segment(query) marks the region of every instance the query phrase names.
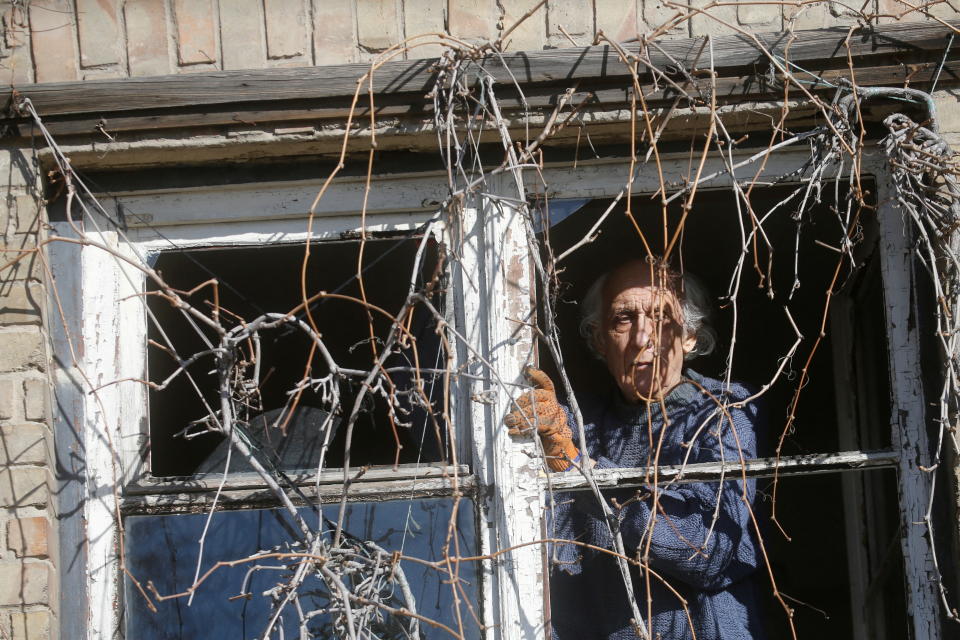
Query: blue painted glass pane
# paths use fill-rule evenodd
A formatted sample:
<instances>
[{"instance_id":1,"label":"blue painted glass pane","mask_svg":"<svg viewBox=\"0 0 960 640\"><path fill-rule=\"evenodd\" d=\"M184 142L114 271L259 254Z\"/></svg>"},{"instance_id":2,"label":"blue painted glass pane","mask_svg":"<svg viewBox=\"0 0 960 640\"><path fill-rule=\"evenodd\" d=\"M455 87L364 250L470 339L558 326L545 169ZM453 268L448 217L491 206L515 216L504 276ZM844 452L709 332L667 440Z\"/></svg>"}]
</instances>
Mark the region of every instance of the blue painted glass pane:
<instances>
[{"instance_id":1,"label":"blue painted glass pane","mask_svg":"<svg viewBox=\"0 0 960 640\"><path fill-rule=\"evenodd\" d=\"M274 587L290 582L296 559L267 558L218 568L197 589L191 605L187 597L155 602L155 613L128 577L125 588L127 637L145 640L260 638L277 609L274 603L285 600L286 592ZM372 549L363 541L371 541L389 554L400 552L403 556L431 561L443 560L445 551L451 556L475 555L475 530L472 500L460 499L455 520L456 535L448 539L454 503L452 499L423 499L419 500L348 504L344 524L344 542L339 548ZM127 568L144 587L150 580L161 595L183 592L193 583L206 514L170 514L126 517L125 526ZM206 535L200 575L220 562L236 561L264 551L305 552L292 518L281 509L217 512ZM447 574L414 561L402 559L398 562L407 580L417 613L457 630L459 613L466 639L480 636L470 606L479 615L478 567L475 562L461 564L456 596ZM344 618L328 611L331 604L328 585L312 574L298 588L299 611L306 616L307 635L302 637L297 604L291 602L282 607L271 638L323 638L346 637L337 626ZM410 638L410 618L368 606L370 637L389 639ZM380 602L396 609L408 607L407 598L387 570L373 583L381 587ZM357 561L357 572L343 580L354 593L365 594L361 582L372 574L372 564ZM431 638L451 637L445 630L421 623L418 637ZM318 522L317 512L305 507L300 512L308 522ZM324 515L335 518L337 505L326 505ZM332 540L331 522L325 521L325 540ZM385 564L389 568L391 556L387 554ZM354 603L358 611L365 607Z\"/></svg>"},{"instance_id":2,"label":"blue painted glass pane","mask_svg":"<svg viewBox=\"0 0 960 640\"><path fill-rule=\"evenodd\" d=\"M547 221L549 227L553 227L581 209L592 201L591 199L558 199L542 200L537 201L534 205L533 225L535 233L541 233Z\"/></svg>"}]
</instances>

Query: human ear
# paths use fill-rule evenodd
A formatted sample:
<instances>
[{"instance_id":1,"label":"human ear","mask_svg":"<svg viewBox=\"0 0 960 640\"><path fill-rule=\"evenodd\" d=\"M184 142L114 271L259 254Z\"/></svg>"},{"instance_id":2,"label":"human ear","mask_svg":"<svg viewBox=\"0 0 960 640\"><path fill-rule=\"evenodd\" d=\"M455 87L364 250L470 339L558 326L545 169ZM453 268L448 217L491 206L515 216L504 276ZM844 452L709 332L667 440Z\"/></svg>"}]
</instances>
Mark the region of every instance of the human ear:
<instances>
[{"instance_id":1,"label":"human ear","mask_svg":"<svg viewBox=\"0 0 960 640\"><path fill-rule=\"evenodd\" d=\"M697 341L697 335L689 335L685 333L681 344L684 354L688 354L695 348Z\"/></svg>"}]
</instances>

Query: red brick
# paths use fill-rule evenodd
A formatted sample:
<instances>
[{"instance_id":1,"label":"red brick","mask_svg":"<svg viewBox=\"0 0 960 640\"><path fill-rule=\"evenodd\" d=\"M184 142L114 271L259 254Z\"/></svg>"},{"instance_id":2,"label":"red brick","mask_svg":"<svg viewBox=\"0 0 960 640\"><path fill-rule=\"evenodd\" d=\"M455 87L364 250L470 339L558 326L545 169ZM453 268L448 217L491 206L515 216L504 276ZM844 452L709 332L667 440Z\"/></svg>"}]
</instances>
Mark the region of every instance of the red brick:
<instances>
[{"instance_id":1,"label":"red brick","mask_svg":"<svg viewBox=\"0 0 960 640\"><path fill-rule=\"evenodd\" d=\"M450 34L462 39L478 41L495 39L498 13L492 0L448 0L448 24Z\"/></svg>"},{"instance_id":2,"label":"red brick","mask_svg":"<svg viewBox=\"0 0 960 640\"><path fill-rule=\"evenodd\" d=\"M12 419L16 410L17 401L19 398L19 380L10 378L0 379L0 420L7 420ZM1 425L0 429L7 429L9 425Z\"/></svg>"},{"instance_id":3,"label":"red brick","mask_svg":"<svg viewBox=\"0 0 960 640\"><path fill-rule=\"evenodd\" d=\"M33 0L29 5L31 40L36 82L72 81L78 79L78 65L76 45L76 35L72 3L68 0Z\"/></svg>"},{"instance_id":4,"label":"red brick","mask_svg":"<svg viewBox=\"0 0 960 640\"><path fill-rule=\"evenodd\" d=\"M266 60L266 49L263 29L264 21L262 0L231 0L227 2L220 2L220 31L223 65L223 69L248 69L263 68Z\"/></svg>"},{"instance_id":5,"label":"red brick","mask_svg":"<svg viewBox=\"0 0 960 640\"><path fill-rule=\"evenodd\" d=\"M541 6L531 15L506 37L506 49L514 51L533 51L543 49L547 41L546 26L547 10L546 6ZM539 0L501 0L505 11L503 22L504 30L508 29L529 11L538 4Z\"/></svg>"},{"instance_id":6,"label":"red brick","mask_svg":"<svg viewBox=\"0 0 960 640\"><path fill-rule=\"evenodd\" d=\"M170 73L169 36L166 8L164 0L126 0L124 8L127 36L127 52L130 76L140 76L165 75Z\"/></svg>"},{"instance_id":7,"label":"red brick","mask_svg":"<svg viewBox=\"0 0 960 640\"><path fill-rule=\"evenodd\" d=\"M320 65L339 64L357 61L358 53L355 34L354 6L352 2L330 2L326 0L314 0L313 10L314 24L314 50L315 64Z\"/></svg>"},{"instance_id":8,"label":"red brick","mask_svg":"<svg viewBox=\"0 0 960 640\"><path fill-rule=\"evenodd\" d=\"M84 70L81 76L83 80L108 79L126 78L128 75L126 68L121 68L121 65L108 65L110 66L99 67L88 70Z\"/></svg>"},{"instance_id":9,"label":"red brick","mask_svg":"<svg viewBox=\"0 0 960 640\"><path fill-rule=\"evenodd\" d=\"M272 68L297 68L302 67L306 64L310 64L301 58L288 58L274 61L270 66Z\"/></svg>"},{"instance_id":10,"label":"red brick","mask_svg":"<svg viewBox=\"0 0 960 640\"><path fill-rule=\"evenodd\" d=\"M33 65L30 44L29 19L26 8L10 6L3 13L4 43L7 55L0 63L0 83L7 85L16 85L33 82Z\"/></svg>"},{"instance_id":11,"label":"red brick","mask_svg":"<svg viewBox=\"0 0 960 640\"><path fill-rule=\"evenodd\" d=\"M960 16L960 9L954 8L958 6L955 0L945 1L935 4L931 2L918 2L914 0L878 0L878 12L885 17L880 18L879 22L887 24L899 22L917 22L939 18L949 20L957 20ZM843 6L836 2L834 8L835 13L843 10ZM923 7L924 11L913 10L914 7ZM822 12L830 14L827 9L823 7ZM845 14L853 14L849 10Z\"/></svg>"},{"instance_id":12,"label":"red brick","mask_svg":"<svg viewBox=\"0 0 960 640\"><path fill-rule=\"evenodd\" d=\"M666 23L672 22L672 18L678 13L677 9L667 6L664 0L640 0L641 8L641 23L638 27L642 33L651 33ZM688 37L690 32L689 21L684 21L661 36L667 39L682 38Z\"/></svg>"},{"instance_id":13,"label":"red brick","mask_svg":"<svg viewBox=\"0 0 960 640\"><path fill-rule=\"evenodd\" d=\"M399 12L396 0L357 0L357 17L358 39L360 45L370 51L382 51L400 42Z\"/></svg>"},{"instance_id":14,"label":"red brick","mask_svg":"<svg viewBox=\"0 0 960 640\"><path fill-rule=\"evenodd\" d=\"M17 557L44 557L48 555L48 539L50 527L47 517L18 518L9 520L7 524L7 548L13 551Z\"/></svg>"},{"instance_id":15,"label":"red brick","mask_svg":"<svg viewBox=\"0 0 960 640\"><path fill-rule=\"evenodd\" d=\"M14 5L8 0L5 2L0 3L0 9L2 9L2 20L4 29L3 36L3 43L6 48L10 49L30 43L29 42L29 18L23 5Z\"/></svg>"},{"instance_id":16,"label":"red brick","mask_svg":"<svg viewBox=\"0 0 960 640\"><path fill-rule=\"evenodd\" d=\"M690 20L691 33L693 37L707 35L715 36L732 35L738 33L734 30L738 25L737 6L726 5L722 6L712 6L701 13L694 14ZM703 8L713 4L713 0L694 0L693 6Z\"/></svg>"},{"instance_id":17,"label":"red brick","mask_svg":"<svg viewBox=\"0 0 960 640\"><path fill-rule=\"evenodd\" d=\"M118 11L117 0L76 0L80 50L80 62L82 67L91 67L118 63L120 60L117 48L120 40L118 29Z\"/></svg>"},{"instance_id":18,"label":"red brick","mask_svg":"<svg viewBox=\"0 0 960 640\"><path fill-rule=\"evenodd\" d=\"M405 0L404 7L404 29L406 38L426 34L443 34L445 30L443 3L436 0ZM440 57L444 49L443 44L432 44L441 42L437 36L426 38L419 38L411 43L413 47L407 53L407 57L411 59ZM430 42L431 44L417 44Z\"/></svg>"},{"instance_id":19,"label":"red brick","mask_svg":"<svg viewBox=\"0 0 960 640\"><path fill-rule=\"evenodd\" d=\"M178 60L181 65L208 64L216 62L217 58L215 27L213 9L211 0L174 0L174 13L177 27L178 49Z\"/></svg>"},{"instance_id":20,"label":"red brick","mask_svg":"<svg viewBox=\"0 0 960 640\"><path fill-rule=\"evenodd\" d=\"M41 228L43 221L43 213L36 199L31 196L17 196L12 202L8 200L0 206L0 231L11 244L17 244L18 236L26 235L35 237Z\"/></svg>"},{"instance_id":21,"label":"red brick","mask_svg":"<svg viewBox=\"0 0 960 640\"><path fill-rule=\"evenodd\" d=\"M45 356L43 348L43 336L37 327L15 327L0 333L0 341L4 346L0 351L0 371L4 372L11 371L19 371L29 369L43 369L45 365Z\"/></svg>"},{"instance_id":22,"label":"red brick","mask_svg":"<svg viewBox=\"0 0 960 640\"><path fill-rule=\"evenodd\" d=\"M22 281L7 281L0 288L0 325L37 324L41 323L41 303L44 293L38 284Z\"/></svg>"},{"instance_id":23,"label":"red brick","mask_svg":"<svg viewBox=\"0 0 960 640\"><path fill-rule=\"evenodd\" d=\"M578 44L588 44L592 41L594 33L594 16L592 3L586 3L581 0L553 0L547 4L548 16L548 32L552 40L559 46L571 46L571 44L560 28L571 36L582 36L577 38Z\"/></svg>"},{"instance_id":24,"label":"red brick","mask_svg":"<svg viewBox=\"0 0 960 640\"><path fill-rule=\"evenodd\" d=\"M737 19L741 25L756 28L762 27L771 30L780 30L782 26L782 14L781 7L776 5L745 4L737 6Z\"/></svg>"},{"instance_id":25,"label":"red brick","mask_svg":"<svg viewBox=\"0 0 960 640\"><path fill-rule=\"evenodd\" d=\"M30 464L43 464L47 462L47 447L45 427L35 424L8 424L0 425L0 463L4 466Z\"/></svg>"},{"instance_id":26,"label":"red brick","mask_svg":"<svg viewBox=\"0 0 960 640\"><path fill-rule=\"evenodd\" d=\"M945 1L929 7L928 11L931 16L925 19L933 19L933 17L937 17L948 20L957 20L960 16L960 7L957 7L957 4L955 0L951 0L951 2L947 2ZM916 7L918 3L911 3Z\"/></svg>"},{"instance_id":27,"label":"red brick","mask_svg":"<svg viewBox=\"0 0 960 640\"><path fill-rule=\"evenodd\" d=\"M304 0L265 0L266 22L267 52L270 59L278 59L295 57L303 55L306 51L308 36L306 25Z\"/></svg>"},{"instance_id":28,"label":"red brick","mask_svg":"<svg viewBox=\"0 0 960 640\"><path fill-rule=\"evenodd\" d=\"M638 31L637 24L638 11L637 0L595 0L597 30L602 30L607 38L618 42L636 37Z\"/></svg>"},{"instance_id":29,"label":"red brick","mask_svg":"<svg viewBox=\"0 0 960 640\"><path fill-rule=\"evenodd\" d=\"M0 469L0 503L7 507L45 506L49 498L49 480L46 469L31 467L25 467L7 466Z\"/></svg>"},{"instance_id":30,"label":"red brick","mask_svg":"<svg viewBox=\"0 0 960 640\"><path fill-rule=\"evenodd\" d=\"M25 612L15 612L11 613L11 640L47 640L52 637L56 637L51 634L51 616L49 611L45 610L34 610Z\"/></svg>"},{"instance_id":31,"label":"red brick","mask_svg":"<svg viewBox=\"0 0 960 640\"><path fill-rule=\"evenodd\" d=\"M0 563L0 605L18 605L49 604L51 600L51 568L44 562L14 562L12 563Z\"/></svg>"},{"instance_id":32,"label":"red brick","mask_svg":"<svg viewBox=\"0 0 960 640\"><path fill-rule=\"evenodd\" d=\"M23 384L24 406L24 416L27 420L40 422L44 420L46 413L47 397L49 389L49 385L45 378L29 378L24 380Z\"/></svg>"}]
</instances>

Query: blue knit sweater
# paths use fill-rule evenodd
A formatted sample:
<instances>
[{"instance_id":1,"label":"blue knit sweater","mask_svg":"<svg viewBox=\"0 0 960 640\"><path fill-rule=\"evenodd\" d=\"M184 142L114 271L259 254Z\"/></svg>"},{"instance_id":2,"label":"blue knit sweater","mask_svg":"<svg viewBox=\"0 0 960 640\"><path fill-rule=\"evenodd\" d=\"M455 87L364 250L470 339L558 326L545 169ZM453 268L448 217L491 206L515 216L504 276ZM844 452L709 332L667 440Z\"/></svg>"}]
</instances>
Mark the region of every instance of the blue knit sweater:
<instances>
[{"instance_id":1,"label":"blue knit sweater","mask_svg":"<svg viewBox=\"0 0 960 640\"><path fill-rule=\"evenodd\" d=\"M647 611L647 579L637 567L631 566L634 593L643 619L650 618L654 640L692 639L691 621L698 640L762 638L755 572L762 558L745 501L743 480L735 479L722 483L700 483L660 485L659 510L651 535L649 529L653 501L648 490L616 490L605 492L606 497L616 499L613 509L628 555L633 557L649 543L649 566L687 601L690 621L679 599L651 575L649 580L653 606ZM723 383L686 370L685 379L670 392L662 405L638 405L628 405L615 390L607 398L583 398L580 403L587 449L597 468L642 467L653 464L658 444L660 465L738 460L756 457L756 431L765 427L755 403L721 412L716 401L688 380L693 380L716 397L734 403L751 395L746 388L735 384L725 390ZM623 581L615 560L608 554L573 545L556 544L552 549L551 602L553 637L558 640L623 639L636 637ZM552 536L612 549L614 540L590 491L555 495L552 523ZM746 499L753 504L756 483L746 481ZM669 420L664 429L663 407Z\"/></svg>"}]
</instances>

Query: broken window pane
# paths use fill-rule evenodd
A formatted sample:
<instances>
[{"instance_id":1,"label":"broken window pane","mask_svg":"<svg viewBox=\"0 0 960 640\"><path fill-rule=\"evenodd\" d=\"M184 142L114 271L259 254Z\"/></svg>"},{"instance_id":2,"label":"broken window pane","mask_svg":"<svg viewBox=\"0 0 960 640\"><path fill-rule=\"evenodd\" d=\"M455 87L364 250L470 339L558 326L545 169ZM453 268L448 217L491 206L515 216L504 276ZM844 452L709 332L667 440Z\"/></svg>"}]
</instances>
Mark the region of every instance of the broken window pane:
<instances>
[{"instance_id":1,"label":"broken window pane","mask_svg":"<svg viewBox=\"0 0 960 640\"><path fill-rule=\"evenodd\" d=\"M405 595L391 568L393 554L432 562L444 560L445 554L467 556L476 553L473 502L462 498L455 507L452 499L424 499L420 500L348 504L343 524L343 539L335 552L329 548L335 523L324 519L324 539L328 545L316 554L329 557L324 566L341 575L352 591L395 609L405 608L457 630L460 617L466 638L478 637L477 625L470 611L479 612L477 563L459 564L459 580L451 582L446 573L412 560L400 559L398 565L409 584L411 598ZM216 569L198 587L191 604L187 596L156 603L156 614L128 577L125 588L127 637L146 640L259 638L288 591L279 586L288 583L300 561L295 557L266 557ZM162 596L184 591L194 583L201 538L207 519L207 513L131 516L126 519L126 561L128 570L144 585L150 580ZM218 512L214 514L206 535L199 576L222 562L235 561L266 553L308 553L289 514L279 509ZM297 591L298 599L280 608L277 627L271 637L298 638L301 621L314 637L342 637L333 631L343 618L331 608L330 585L310 572ZM382 638L404 638L412 619L353 601L358 624L362 613L370 617L370 626ZM420 622L423 638L448 637L447 632ZM378 566L362 559L376 556L369 540L384 552ZM310 522L317 522L316 511L306 506L299 511ZM324 515L335 520L338 504L324 506ZM456 535L447 539L452 519Z\"/></svg>"},{"instance_id":2,"label":"broken window pane","mask_svg":"<svg viewBox=\"0 0 960 640\"><path fill-rule=\"evenodd\" d=\"M319 382L331 369L306 333L292 322L260 333L258 343L252 339L241 347L241 360L233 369L245 378L233 384L234 405L241 408L235 420L244 437L285 470L318 468L320 450L326 448L325 468L342 466L346 429L338 428L350 411L364 378L391 335L391 318L404 306L411 280L419 291L429 290L435 308L443 310L442 287L433 282L438 276L439 246L420 237L368 239L363 250L363 291L356 276L361 246L356 240L319 243L312 247L305 287L308 298L322 291L344 297L322 297L310 303L311 318L301 309L293 315L308 326L312 321L336 366L351 371L321 383L300 384L306 378ZM305 298L300 276L305 250L303 244L173 251L161 253L155 267L172 287L193 293L182 298L207 313L217 310L220 321L228 330L268 313L285 314L299 307ZM423 409L427 401L442 407L442 384L433 373L422 374L422 390L415 384L409 348L395 349L388 362L386 391L395 401L392 413L384 394L367 393L354 428L351 455L352 465L410 463L445 460L445 447L435 442L443 412ZM216 361L211 353L190 364L187 375L175 376L165 389L150 391L151 472L157 476L181 476L203 471L223 471L227 451L221 434L210 431L220 410ZM156 321L149 324L149 380L162 382L178 369L177 361L212 348L220 338L209 328L188 318L163 297L149 295L149 308ZM419 368L436 371L445 367L432 315L420 304L404 325L418 339ZM330 386L338 384L339 402L331 399ZM415 274L418 251L424 241L427 245ZM219 286L199 286L215 277ZM241 464L234 455L231 468Z\"/></svg>"}]
</instances>

